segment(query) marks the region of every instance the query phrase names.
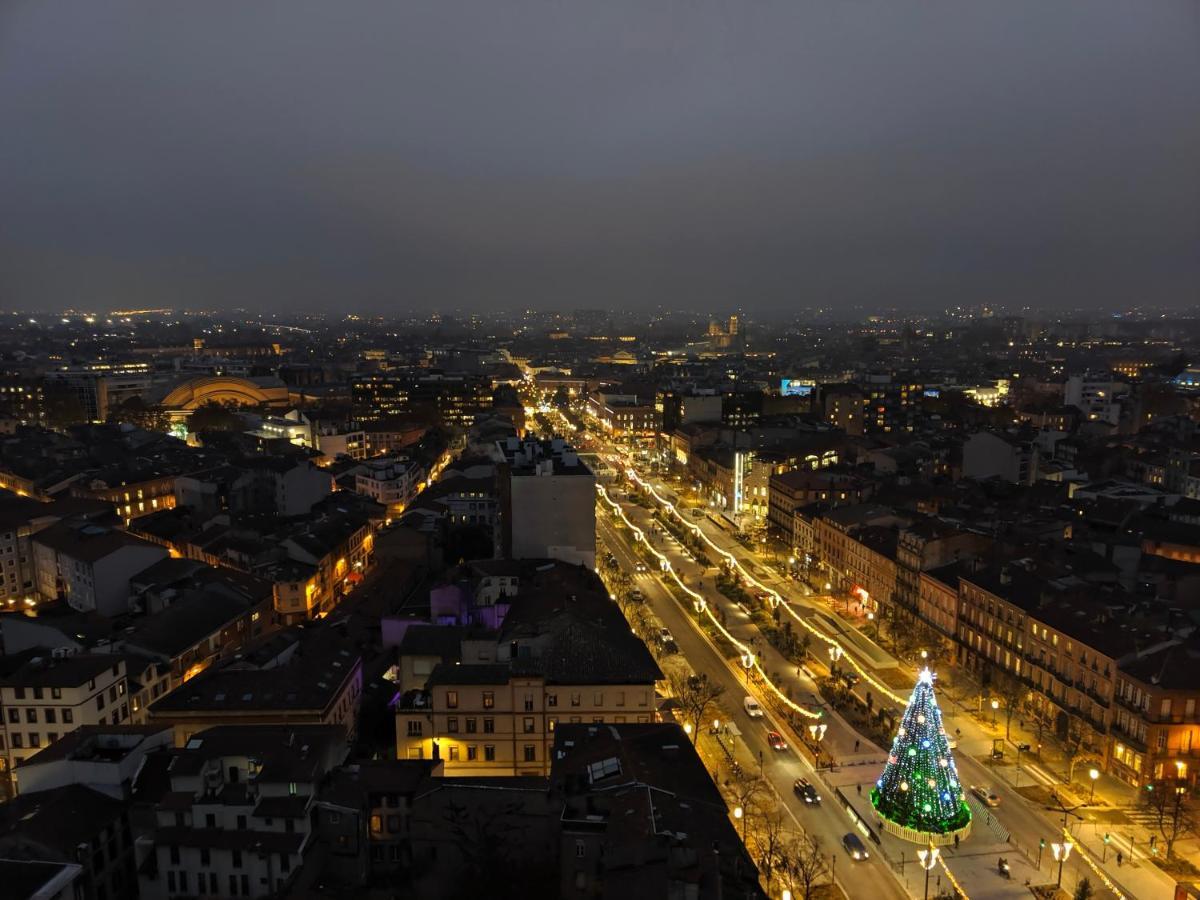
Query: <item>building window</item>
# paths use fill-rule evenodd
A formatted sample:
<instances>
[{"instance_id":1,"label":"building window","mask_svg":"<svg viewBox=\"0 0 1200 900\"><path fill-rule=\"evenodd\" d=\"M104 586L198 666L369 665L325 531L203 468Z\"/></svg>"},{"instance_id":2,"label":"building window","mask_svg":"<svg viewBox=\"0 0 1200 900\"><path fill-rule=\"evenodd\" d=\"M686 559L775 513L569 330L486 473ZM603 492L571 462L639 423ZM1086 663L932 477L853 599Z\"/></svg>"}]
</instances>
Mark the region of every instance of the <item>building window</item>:
<instances>
[{"instance_id":1,"label":"building window","mask_svg":"<svg viewBox=\"0 0 1200 900\"><path fill-rule=\"evenodd\" d=\"M477 758L477 745L469 745L467 748L467 761L475 761Z\"/></svg>"},{"instance_id":2,"label":"building window","mask_svg":"<svg viewBox=\"0 0 1200 900\"><path fill-rule=\"evenodd\" d=\"M458 707L458 691L447 691L446 698L446 702L447 708L454 709Z\"/></svg>"},{"instance_id":3,"label":"building window","mask_svg":"<svg viewBox=\"0 0 1200 900\"><path fill-rule=\"evenodd\" d=\"M466 720L466 733L475 733L477 730L477 719L473 717L468 717Z\"/></svg>"},{"instance_id":4,"label":"building window","mask_svg":"<svg viewBox=\"0 0 1200 900\"><path fill-rule=\"evenodd\" d=\"M534 732L535 721L533 717L524 717L523 722L523 729L524 733L529 734Z\"/></svg>"},{"instance_id":5,"label":"building window","mask_svg":"<svg viewBox=\"0 0 1200 900\"><path fill-rule=\"evenodd\" d=\"M449 761L459 761L459 747L456 745L451 745L449 748Z\"/></svg>"},{"instance_id":6,"label":"building window","mask_svg":"<svg viewBox=\"0 0 1200 900\"><path fill-rule=\"evenodd\" d=\"M576 692L572 692L570 702L572 707L579 707L581 704L581 694Z\"/></svg>"},{"instance_id":7,"label":"building window","mask_svg":"<svg viewBox=\"0 0 1200 900\"><path fill-rule=\"evenodd\" d=\"M35 724L38 722L37 709L35 708L26 708L26 723Z\"/></svg>"},{"instance_id":8,"label":"building window","mask_svg":"<svg viewBox=\"0 0 1200 900\"><path fill-rule=\"evenodd\" d=\"M446 729L447 733L457 733L459 729L458 721L457 717L452 716L447 718L447 722Z\"/></svg>"},{"instance_id":9,"label":"building window","mask_svg":"<svg viewBox=\"0 0 1200 900\"><path fill-rule=\"evenodd\" d=\"M40 734L36 732L31 732L29 735L29 743L31 748L37 748L41 746Z\"/></svg>"},{"instance_id":10,"label":"building window","mask_svg":"<svg viewBox=\"0 0 1200 900\"><path fill-rule=\"evenodd\" d=\"M548 707L557 707L558 698L556 693L551 693L546 695L546 702Z\"/></svg>"},{"instance_id":11,"label":"building window","mask_svg":"<svg viewBox=\"0 0 1200 900\"><path fill-rule=\"evenodd\" d=\"M496 757L495 752L495 745L485 745L484 750L484 755L485 761L494 762Z\"/></svg>"},{"instance_id":12,"label":"building window","mask_svg":"<svg viewBox=\"0 0 1200 900\"><path fill-rule=\"evenodd\" d=\"M576 840L575 847L575 854L576 858L585 858L585 842L582 840Z\"/></svg>"},{"instance_id":13,"label":"building window","mask_svg":"<svg viewBox=\"0 0 1200 900\"><path fill-rule=\"evenodd\" d=\"M409 720L407 723L407 735L410 737L420 737L422 734L422 723L417 720Z\"/></svg>"},{"instance_id":14,"label":"building window","mask_svg":"<svg viewBox=\"0 0 1200 900\"><path fill-rule=\"evenodd\" d=\"M494 692L486 691L483 694L483 707L486 709L494 708Z\"/></svg>"},{"instance_id":15,"label":"building window","mask_svg":"<svg viewBox=\"0 0 1200 900\"><path fill-rule=\"evenodd\" d=\"M486 734L495 733L495 720L492 718L485 718L483 721L483 732Z\"/></svg>"},{"instance_id":16,"label":"building window","mask_svg":"<svg viewBox=\"0 0 1200 900\"><path fill-rule=\"evenodd\" d=\"M524 711L532 711L534 708L534 700L533 695L527 693L524 698Z\"/></svg>"},{"instance_id":17,"label":"building window","mask_svg":"<svg viewBox=\"0 0 1200 900\"><path fill-rule=\"evenodd\" d=\"M536 762L536 749L534 745L524 745L524 762Z\"/></svg>"},{"instance_id":18,"label":"building window","mask_svg":"<svg viewBox=\"0 0 1200 900\"><path fill-rule=\"evenodd\" d=\"M180 853L178 845L171 845L169 848L169 857L171 864L178 865L180 862Z\"/></svg>"}]
</instances>

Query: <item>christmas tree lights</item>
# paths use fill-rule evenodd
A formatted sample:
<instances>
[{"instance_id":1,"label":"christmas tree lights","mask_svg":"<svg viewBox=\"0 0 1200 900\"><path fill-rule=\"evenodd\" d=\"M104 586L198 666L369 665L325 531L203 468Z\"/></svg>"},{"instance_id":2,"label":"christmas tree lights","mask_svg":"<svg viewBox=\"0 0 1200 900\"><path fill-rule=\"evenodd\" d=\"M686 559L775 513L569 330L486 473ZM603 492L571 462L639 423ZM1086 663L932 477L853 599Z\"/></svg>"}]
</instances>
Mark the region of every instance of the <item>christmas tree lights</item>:
<instances>
[{"instance_id":1,"label":"christmas tree lights","mask_svg":"<svg viewBox=\"0 0 1200 900\"><path fill-rule=\"evenodd\" d=\"M967 833L971 817L943 724L941 712L934 695L933 674L927 668L920 673L892 745L886 765L871 794L871 801L888 830L908 840L942 843Z\"/></svg>"}]
</instances>

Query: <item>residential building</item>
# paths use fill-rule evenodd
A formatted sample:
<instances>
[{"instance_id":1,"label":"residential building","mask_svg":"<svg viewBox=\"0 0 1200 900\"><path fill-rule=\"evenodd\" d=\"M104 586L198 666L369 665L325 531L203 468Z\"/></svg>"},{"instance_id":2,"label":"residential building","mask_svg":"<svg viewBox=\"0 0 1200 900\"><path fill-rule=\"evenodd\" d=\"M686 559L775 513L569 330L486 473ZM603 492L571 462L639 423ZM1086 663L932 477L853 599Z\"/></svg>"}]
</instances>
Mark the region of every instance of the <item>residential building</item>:
<instances>
[{"instance_id":1,"label":"residential building","mask_svg":"<svg viewBox=\"0 0 1200 900\"><path fill-rule=\"evenodd\" d=\"M130 811L128 802L77 783L24 794L0 805L0 860L20 859L81 867L74 882L75 896L96 900L133 900L138 897L137 860ZM10 885L5 884L0 890L7 897Z\"/></svg>"},{"instance_id":2,"label":"residential building","mask_svg":"<svg viewBox=\"0 0 1200 900\"><path fill-rule=\"evenodd\" d=\"M734 827L723 798L683 729L675 723L563 724L555 735L550 795L554 805L560 881L555 896L567 898L689 897L704 900L738 897L765 898L754 863Z\"/></svg>"},{"instance_id":3,"label":"residential building","mask_svg":"<svg viewBox=\"0 0 1200 900\"><path fill-rule=\"evenodd\" d=\"M495 643L495 663L435 664L423 690L407 692L396 705L397 753L400 758L444 760L447 776L546 775L550 768L550 751L559 723L652 722L655 717L655 683L662 675L645 645L630 630L624 617L592 575L586 579L560 566L514 597Z\"/></svg>"},{"instance_id":4,"label":"residential building","mask_svg":"<svg viewBox=\"0 0 1200 900\"><path fill-rule=\"evenodd\" d=\"M103 724L79 726L33 756L26 758L15 771L17 794L29 794L79 784L119 800L127 798L148 753L173 744L173 730L168 726L120 725Z\"/></svg>"},{"instance_id":5,"label":"residential building","mask_svg":"<svg viewBox=\"0 0 1200 900\"><path fill-rule=\"evenodd\" d=\"M355 469L355 491L387 507L389 516L398 516L423 487L427 474L424 469L412 461L405 458L380 458L364 462Z\"/></svg>"},{"instance_id":6,"label":"residential building","mask_svg":"<svg viewBox=\"0 0 1200 900\"><path fill-rule=\"evenodd\" d=\"M291 724L258 727L218 726L196 732L179 748L162 751L149 769L156 778L139 779L139 800L153 805L156 819L149 861L140 869L140 896L146 900L165 900L186 896L266 898L282 895L293 881L313 847L312 823L316 796L324 779L344 760L348 749L346 729L332 725Z\"/></svg>"},{"instance_id":7,"label":"residential building","mask_svg":"<svg viewBox=\"0 0 1200 900\"><path fill-rule=\"evenodd\" d=\"M63 598L74 610L93 611L106 616L118 615L129 611L130 579L169 555L167 549L122 531L84 521L62 522L41 530L33 537L32 545L38 592L45 599Z\"/></svg>"},{"instance_id":8,"label":"residential building","mask_svg":"<svg viewBox=\"0 0 1200 900\"><path fill-rule=\"evenodd\" d=\"M560 439L519 442L514 438L502 445L501 451L506 461L500 468L498 477L501 536L500 556L508 558L550 558L595 568L595 476L579 458L575 450Z\"/></svg>"},{"instance_id":9,"label":"residential building","mask_svg":"<svg viewBox=\"0 0 1200 900\"><path fill-rule=\"evenodd\" d=\"M354 643L333 626L305 632L291 630L276 635L257 648L215 664L168 693L150 706L147 718L148 725L174 725L177 745L183 745L196 732L222 724L268 725L289 724L340 725L353 737L362 691L362 659Z\"/></svg>"},{"instance_id":10,"label":"residential building","mask_svg":"<svg viewBox=\"0 0 1200 900\"><path fill-rule=\"evenodd\" d=\"M1025 440L1009 432L993 431L980 431L970 435L963 444L962 477L979 479L996 478L1015 484L1026 485L1034 483L1038 476L1038 447L1032 440Z\"/></svg>"},{"instance_id":11,"label":"residential building","mask_svg":"<svg viewBox=\"0 0 1200 900\"><path fill-rule=\"evenodd\" d=\"M76 654L50 648L38 648L0 657L0 708L3 712L3 729L0 733L0 781L10 785L13 771L20 763L79 727L105 724L119 725L130 721L129 692L125 660L118 656L99 654Z\"/></svg>"}]
</instances>

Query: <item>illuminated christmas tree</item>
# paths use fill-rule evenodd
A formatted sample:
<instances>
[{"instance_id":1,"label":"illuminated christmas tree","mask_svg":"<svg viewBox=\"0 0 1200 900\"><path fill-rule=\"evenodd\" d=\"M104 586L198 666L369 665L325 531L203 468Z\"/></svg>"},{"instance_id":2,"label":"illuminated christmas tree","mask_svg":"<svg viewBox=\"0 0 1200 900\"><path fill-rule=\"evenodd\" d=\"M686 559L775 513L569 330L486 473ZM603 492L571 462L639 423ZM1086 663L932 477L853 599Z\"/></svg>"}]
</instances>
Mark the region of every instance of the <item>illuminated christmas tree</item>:
<instances>
[{"instance_id":1,"label":"illuminated christmas tree","mask_svg":"<svg viewBox=\"0 0 1200 900\"><path fill-rule=\"evenodd\" d=\"M948 843L956 836L965 837L969 830L971 818L943 724L941 712L934 695L933 674L926 668L919 676L892 745L886 765L871 794L871 801L888 831L908 840L924 843Z\"/></svg>"}]
</instances>

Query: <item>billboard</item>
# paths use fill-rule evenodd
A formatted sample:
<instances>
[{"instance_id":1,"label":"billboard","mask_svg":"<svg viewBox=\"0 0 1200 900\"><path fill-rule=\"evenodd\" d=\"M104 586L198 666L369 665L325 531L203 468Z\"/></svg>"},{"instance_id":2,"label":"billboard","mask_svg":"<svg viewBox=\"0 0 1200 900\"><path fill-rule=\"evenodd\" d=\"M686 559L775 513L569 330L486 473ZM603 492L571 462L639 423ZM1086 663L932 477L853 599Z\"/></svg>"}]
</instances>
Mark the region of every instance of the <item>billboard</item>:
<instances>
[{"instance_id":1,"label":"billboard","mask_svg":"<svg viewBox=\"0 0 1200 900\"><path fill-rule=\"evenodd\" d=\"M800 396L804 397L811 396L815 386L814 383L792 379L781 379L781 396Z\"/></svg>"}]
</instances>

